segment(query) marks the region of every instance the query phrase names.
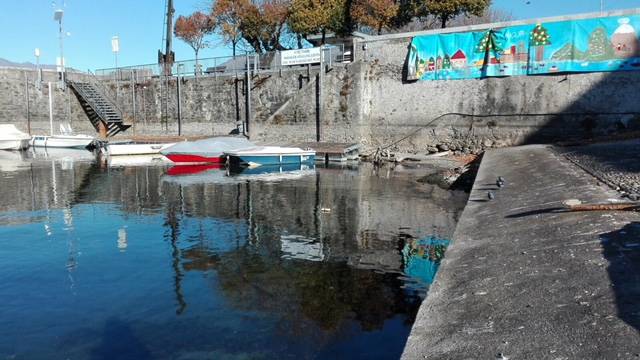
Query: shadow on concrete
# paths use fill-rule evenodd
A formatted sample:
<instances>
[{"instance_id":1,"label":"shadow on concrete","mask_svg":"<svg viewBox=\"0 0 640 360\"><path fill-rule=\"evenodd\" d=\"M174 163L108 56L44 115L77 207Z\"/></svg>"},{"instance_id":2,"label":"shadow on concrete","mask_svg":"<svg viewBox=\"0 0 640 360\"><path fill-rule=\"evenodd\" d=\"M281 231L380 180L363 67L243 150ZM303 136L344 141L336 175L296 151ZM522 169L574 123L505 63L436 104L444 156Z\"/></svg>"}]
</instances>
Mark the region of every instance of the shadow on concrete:
<instances>
[{"instance_id":1,"label":"shadow on concrete","mask_svg":"<svg viewBox=\"0 0 640 360\"><path fill-rule=\"evenodd\" d=\"M505 216L505 218L519 218L538 215L552 213L556 213L567 212L566 208L559 207L555 207L553 208L547 208L528 211L510 215Z\"/></svg>"},{"instance_id":2,"label":"shadow on concrete","mask_svg":"<svg viewBox=\"0 0 640 360\"><path fill-rule=\"evenodd\" d=\"M640 331L640 222L631 222L619 230L607 233L601 234L600 238L604 256L608 260L609 264L607 270L612 283L618 312L618 317L634 328L636 331Z\"/></svg>"},{"instance_id":3,"label":"shadow on concrete","mask_svg":"<svg viewBox=\"0 0 640 360\"><path fill-rule=\"evenodd\" d=\"M632 69L636 71L623 70L614 72L603 72L601 78L592 82L583 78L573 82L573 78L586 76L580 73L566 73L554 75L535 75L557 79L557 85L566 87L568 92L582 92L575 101L556 114L544 116L540 127L524 139L524 144L535 144L546 143L570 145L582 145L597 142L635 138L640 138L640 93L637 88L640 78L640 47L636 46L637 51L626 58L614 58L622 61L621 68ZM640 171L639 161L619 161L611 161L612 157L625 156L624 150L614 156L610 151L588 146L578 146L570 150L587 156L594 162L607 162L611 169L627 171L634 165L636 171Z\"/></svg>"},{"instance_id":4,"label":"shadow on concrete","mask_svg":"<svg viewBox=\"0 0 640 360\"><path fill-rule=\"evenodd\" d=\"M91 359L98 360L107 359L112 360L123 359L136 359L138 360L151 359L152 355L143 343L136 337L129 324L118 319L112 318L107 320L102 335L102 341L100 345L91 351Z\"/></svg>"}]
</instances>

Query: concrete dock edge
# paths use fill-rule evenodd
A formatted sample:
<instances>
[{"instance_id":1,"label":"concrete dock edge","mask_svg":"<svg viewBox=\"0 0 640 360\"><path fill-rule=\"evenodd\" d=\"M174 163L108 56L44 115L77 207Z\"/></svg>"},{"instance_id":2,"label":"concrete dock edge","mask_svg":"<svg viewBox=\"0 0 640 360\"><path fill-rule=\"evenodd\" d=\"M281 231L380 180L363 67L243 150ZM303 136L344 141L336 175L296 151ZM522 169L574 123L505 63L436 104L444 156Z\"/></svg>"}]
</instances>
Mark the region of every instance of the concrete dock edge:
<instances>
[{"instance_id":1,"label":"concrete dock edge","mask_svg":"<svg viewBox=\"0 0 640 360\"><path fill-rule=\"evenodd\" d=\"M564 212L561 201L574 198L589 202L600 202L619 198L619 194L573 164L550 146L529 146L491 150L485 153L467 205L462 215L437 277L420 309L403 354L402 359L594 359L635 358L640 356L640 270L638 266L636 246L640 238L640 215L630 212ZM495 185L498 176L504 176L506 183L502 189ZM494 193L494 200L489 199L488 192Z\"/></svg>"}]
</instances>

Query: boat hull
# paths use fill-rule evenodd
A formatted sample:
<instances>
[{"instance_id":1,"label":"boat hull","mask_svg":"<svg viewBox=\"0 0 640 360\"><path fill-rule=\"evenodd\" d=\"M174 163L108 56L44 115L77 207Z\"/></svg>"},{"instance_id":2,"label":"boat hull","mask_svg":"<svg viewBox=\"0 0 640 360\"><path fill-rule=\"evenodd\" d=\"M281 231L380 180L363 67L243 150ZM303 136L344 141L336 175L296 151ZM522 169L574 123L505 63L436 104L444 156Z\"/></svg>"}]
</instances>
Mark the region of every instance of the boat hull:
<instances>
[{"instance_id":1,"label":"boat hull","mask_svg":"<svg viewBox=\"0 0 640 360\"><path fill-rule=\"evenodd\" d=\"M29 140L31 139L3 139L5 140L0 140L0 150L23 150L28 148L29 146Z\"/></svg>"},{"instance_id":2,"label":"boat hull","mask_svg":"<svg viewBox=\"0 0 640 360\"><path fill-rule=\"evenodd\" d=\"M88 136L57 136L34 136L31 141L31 146L35 147L56 148L83 149L86 148L94 142L95 138Z\"/></svg>"},{"instance_id":3,"label":"boat hull","mask_svg":"<svg viewBox=\"0 0 640 360\"><path fill-rule=\"evenodd\" d=\"M163 150L171 146L175 145L175 143L167 143L163 144L111 144L107 145L107 154L111 156L132 155L142 155L159 154Z\"/></svg>"},{"instance_id":4,"label":"boat hull","mask_svg":"<svg viewBox=\"0 0 640 360\"><path fill-rule=\"evenodd\" d=\"M163 155L176 164L188 165L211 164L225 164L225 157L221 155L215 156L210 156L195 154L168 153Z\"/></svg>"},{"instance_id":5,"label":"boat hull","mask_svg":"<svg viewBox=\"0 0 640 360\"><path fill-rule=\"evenodd\" d=\"M315 154L266 154L264 155L229 155L229 160L232 165L269 165L290 164L313 163L315 162Z\"/></svg>"}]
</instances>

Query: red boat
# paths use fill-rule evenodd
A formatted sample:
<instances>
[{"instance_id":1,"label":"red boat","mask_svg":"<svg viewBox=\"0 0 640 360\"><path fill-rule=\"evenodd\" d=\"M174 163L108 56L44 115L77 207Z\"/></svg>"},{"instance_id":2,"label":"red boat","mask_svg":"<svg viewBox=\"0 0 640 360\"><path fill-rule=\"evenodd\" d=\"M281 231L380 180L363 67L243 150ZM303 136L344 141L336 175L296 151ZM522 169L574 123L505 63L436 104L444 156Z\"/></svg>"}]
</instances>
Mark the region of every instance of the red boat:
<instances>
[{"instance_id":1,"label":"red boat","mask_svg":"<svg viewBox=\"0 0 640 360\"><path fill-rule=\"evenodd\" d=\"M179 164L191 165L196 164L222 164L226 161L223 156L208 156L192 154L172 153L164 156L173 162Z\"/></svg>"},{"instance_id":2,"label":"red boat","mask_svg":"<svg viewBox=\"0 0 640 360\"><path fill-rule=\"evenodd\" d=\"M252 142L243 137L215 137L201 140L182 142L176 144L161 151L163 155L176 164L181 165L216 164L223 164L226 159L224 155L225 152L247 148L255 146Z\"/></svg>"}]
</instances>

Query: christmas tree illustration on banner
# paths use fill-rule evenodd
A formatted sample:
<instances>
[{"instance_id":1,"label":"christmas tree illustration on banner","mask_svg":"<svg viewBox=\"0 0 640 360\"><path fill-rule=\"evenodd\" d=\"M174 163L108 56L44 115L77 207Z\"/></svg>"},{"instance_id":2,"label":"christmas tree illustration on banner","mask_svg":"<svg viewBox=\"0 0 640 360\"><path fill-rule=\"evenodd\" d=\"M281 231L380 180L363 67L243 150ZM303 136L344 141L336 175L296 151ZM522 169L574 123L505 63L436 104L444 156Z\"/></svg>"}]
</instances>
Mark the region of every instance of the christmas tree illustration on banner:
<instances>
[{"instance_id":1,"label":"christmas tree illustration on banner","mask_svg":"<svg viewBox=\"0 0 640 360\"><path fill-rule=\"evenodd\" d=\"M490 30L485 32L481 39L478 43L475 48L475 52L484 54L483 66L485 66L499 62L500 55L504 51L502 42L498 38L494 30Z\"/></svg>"},{"instance_id":2,"label":"christmas tree illustration on banner","mask_svg":"<svg viewBox=\"0 0 640 360\"><path fill-rule=\"evenodd\" d=\"M531 34L530 42L531 46L535 48L536 56L535 58L536 62L542 62L544 59L544 47L550 45L551 45L551 38L549 34L547 29L540 24L537 24L533 30Z\"/></svg>"}]
</instances>

